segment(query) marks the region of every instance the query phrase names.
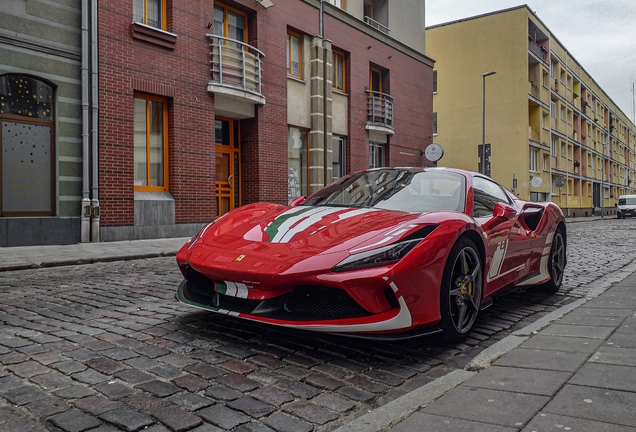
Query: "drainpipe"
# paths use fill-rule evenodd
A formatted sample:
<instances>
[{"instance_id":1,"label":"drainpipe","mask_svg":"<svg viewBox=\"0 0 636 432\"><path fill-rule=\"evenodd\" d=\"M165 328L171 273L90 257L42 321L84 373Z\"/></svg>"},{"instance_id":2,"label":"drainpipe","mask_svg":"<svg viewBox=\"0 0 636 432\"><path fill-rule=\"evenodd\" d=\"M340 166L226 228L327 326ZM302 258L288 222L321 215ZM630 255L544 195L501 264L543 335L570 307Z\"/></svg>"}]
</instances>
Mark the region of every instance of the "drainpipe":
<instances>
[{"instance_id":1,"label":"drainpipe","mask_svg":"<svg viewBox=\"0 0 636 432\"><path fill-rule=\"evenodd\" d=\"M80 241L83 243L90 241L90 217L91 213L89 185L89 82L89 36L88 32L89 20L88 2L82 2L81 35L81 40L82 44L81 55L82 109L82 145L83 169L82 192L81 208L80 229Z\"/></svg>"},{"instance_id":2,"label":"drainpipe","mask_svg":"<svg viewBox=\"0 0 636 432\"><path fill-rule=\"evenodd\" d=\"M91 236L91 242L100 242L100 215L99 192L99 182L98 123L98 100L99 96L98 73L98 8L97 6L98 0L91 0L91 14L90 18L91 32L91 81L92 95L91 100L92 122L91 154L92 162L91 209L91 220L90 224Z\"/></svg>"}]
</instances>

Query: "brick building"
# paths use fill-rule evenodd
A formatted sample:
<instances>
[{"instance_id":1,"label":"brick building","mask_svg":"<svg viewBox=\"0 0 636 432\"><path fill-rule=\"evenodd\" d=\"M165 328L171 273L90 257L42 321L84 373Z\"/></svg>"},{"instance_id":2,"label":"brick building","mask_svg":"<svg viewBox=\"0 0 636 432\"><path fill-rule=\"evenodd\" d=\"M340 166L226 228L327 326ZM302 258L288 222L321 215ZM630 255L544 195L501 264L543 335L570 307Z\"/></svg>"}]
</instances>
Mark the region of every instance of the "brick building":
<instances>
[{"instance_id":1,"label":"brick building","mask_svg":"<svg viewBox=\"0 0 636 432\"><path fill-rule=\"evenodd\" d=\"M425 55L424 1L348 0L241 0L220 2L209 0L104 0L99 2L99 177L102 241L188 235L203 224L238 206L264 200L284 204L296 197L309 194L345 173L375 166L417 166L429 164L421 152L432 140L432 109L433 61Z\"/></svg>"}]
</instances>

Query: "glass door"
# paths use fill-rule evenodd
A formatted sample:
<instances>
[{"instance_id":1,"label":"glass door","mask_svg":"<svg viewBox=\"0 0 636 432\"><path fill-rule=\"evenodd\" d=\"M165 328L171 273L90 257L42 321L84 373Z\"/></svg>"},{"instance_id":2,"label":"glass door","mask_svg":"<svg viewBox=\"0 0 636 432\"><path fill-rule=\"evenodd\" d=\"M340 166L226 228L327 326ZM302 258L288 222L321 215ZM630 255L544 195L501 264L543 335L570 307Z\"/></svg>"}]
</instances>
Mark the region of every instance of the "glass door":
<instances>
[{"instance_id":1,"label":"glass door","mask_svg":"<svg viewBox=\"0 0 636 432\"><path fill-rule=\"evenodd\" d=\"M239 121L216 117L215 123L216 163L216 182L215 191L217 206L217 217L221 216L240 205L240 168Z\"/></svg>"}]
</instances>

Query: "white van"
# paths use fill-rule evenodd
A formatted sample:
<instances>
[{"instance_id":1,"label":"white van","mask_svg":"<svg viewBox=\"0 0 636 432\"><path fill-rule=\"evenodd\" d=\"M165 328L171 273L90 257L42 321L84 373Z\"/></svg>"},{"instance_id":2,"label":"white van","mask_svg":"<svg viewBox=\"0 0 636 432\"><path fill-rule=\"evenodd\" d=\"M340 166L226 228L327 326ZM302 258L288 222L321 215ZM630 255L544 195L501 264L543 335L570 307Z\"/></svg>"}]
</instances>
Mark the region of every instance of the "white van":
<instances>
[{"instance_id":1,"label":"white van","mask_svg":"<svg viewBox=\"0 0 636 432\"><path fill-rule=\"evenodd\" d=\"M617 209L617 218L624 218L627 216L636 216L636 195L621 195L618 200Z\"/></svg>"}]
</instances>

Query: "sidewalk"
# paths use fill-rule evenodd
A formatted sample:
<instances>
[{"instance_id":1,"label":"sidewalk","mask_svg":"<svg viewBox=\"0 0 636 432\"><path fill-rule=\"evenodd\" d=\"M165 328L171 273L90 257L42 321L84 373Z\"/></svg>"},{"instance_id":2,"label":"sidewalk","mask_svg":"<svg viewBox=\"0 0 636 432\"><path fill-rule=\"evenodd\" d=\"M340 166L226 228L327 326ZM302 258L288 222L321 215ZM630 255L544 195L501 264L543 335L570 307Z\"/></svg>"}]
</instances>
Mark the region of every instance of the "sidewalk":
<instances>
[{"instance_id":1,"label":"sidewalk","mask_svg":"<svg viewBox=\"0 0 636 432\"><path fill-rule=\"evenodd\" d=\"M506 338L484 351L463 370L453 372L339 428L334 432L436 432L440 431L503 432L551 432L562 431L603 432L636 432L636 324L636 273L596 297L581 299L560 309Z\"/></svg>"},{"instance_id":2,"label":"sidewalk","mask_svg":"<svg viewBox=\"0 0 636 432\"><path fill-rule=\"evenodd\" d=\"M90 243L82 243L70 245L35 246L0 247L0 272L33 268L83 264L112 261L148 258L164 256L174 256L190 237L183 238L171 238L112 242Z\"/></svg>"}]
</instances>

